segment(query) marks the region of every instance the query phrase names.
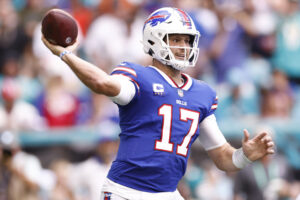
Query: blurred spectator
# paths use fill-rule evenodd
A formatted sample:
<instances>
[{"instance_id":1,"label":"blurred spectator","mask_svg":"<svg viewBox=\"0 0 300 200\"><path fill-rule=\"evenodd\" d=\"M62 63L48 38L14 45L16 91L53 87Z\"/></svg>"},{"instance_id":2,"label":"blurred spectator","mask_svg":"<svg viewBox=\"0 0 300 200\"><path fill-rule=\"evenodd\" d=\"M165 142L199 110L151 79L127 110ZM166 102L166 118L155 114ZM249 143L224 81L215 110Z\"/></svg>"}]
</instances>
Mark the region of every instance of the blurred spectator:
<instances>
[{"instance_id":1,"label":"blurred spectator","mask_svg":"<svg viewBox=\"0 0 300 200\"><path fill-rule=\"evenodd\" d=\"M37 109L32 105L26 102L19 99L20 93L20 89L16 82L12 79L8 78L3 81L1 92L1 96L3 100L3 104L0 107L0 131L6 131L6 130L15 132L22 131L27 131L32 130L36 131L44 129L44 122L42 118L39 114Z\"/></svg>"},{"instance_id":2,"label":"blurred spectator","mask_svg":"<svg viewBox=\"0 0 300 200\"><path fill-rule=\"evenodd\" d=\"M118 117L118 108L108 97L94 93L92 93L92 100L91 104L92 108L92 115L89 122L92 124L96 125L100 123L102 121L112 117L115 118L117 115Z\"/></svg>"},{"instance_id":3,"label":"blurred spectator","mask_svg":"<svg viewBox=\"0 0 300 200\"><path fill-rule=\"evenodd\" d=\"M249 40L249 36L244 28L241 24L237 22L235 18L233 18L231 12L236 12L230 9L232 8L227 8L217 7L216 11L220 22L220 28L216 36L213 41L210 51L210 55L213 63L217 81L220 82L225 82L227 74L230 69L236 67L241 67L246 58L248 52L247 45L246 41Z\"/></svg>"},{"instance_id":4,"label":"blurred spectator","mask_svg":"<svg viewBox=\"0 0 300 200\"><path fill-rule=\"evenodd\" d=\"M48 127L68 127L76 125L76 121L78 113L78 101L77 97L68 92L65 87L64 83L60 75L54 75L51 77L49 77L48 82L46 88L44 99L42 101L42 111L47 123Z\"/></svg>"},{"instance_id":5,"label":"blurred spectator","mask_svg":"<svg viewBox=\"0 0 300 200\"><path fill-rule=\"evenodd\" d=\"M110 72L112 68L118 65L125 58L131 62L139 62L144 63L150 61L150 57L146 55L143 51L137 51L137 49L142 49L142 45L140 42L142 38L141 29L144 23L144 18L139 15L141 4L140 2L125 0L119 0L121 1L116 1L114 13L99 16L91 25L85 40L84 49L89 59L91 59L94 64L101 67L104 71Z\"/></svg>"},{"instance_id":6,"label":"blurred spectator","mask_svg":"<svg viewBox=\"0 0 300 200\"><path fill-rule=\"evenodd\" d=\"M19 59L15 53L10 53L5 56L3 64L1 68L2 72L0 75L0 88L3 84L3 81L7 78L13 79L18 86L20 90L20 94L19 99L26 101L30 103L34 103L38 95L40 95L41 91L43 87L38 79L37 71L36 71L38 67L34 61L33 57L31 56L29 51L25 51L21 59Z\"/></svg>"},{"instance_id":7,"label":"blurred spectator","mask_svg":"<svg viewBox=\"0 0 300 200\"><path fill-rule=\"evenodd\" d=\"M196 165L193 159L194 158L190 158L188 162L188 163L185 175L183 180L182 181L186 183L182 185L186 186L182 189L178 188L182 196L185 196L182 194L187 194L185 195L189 197L196 198L197 197L196 193L196 189L198 185L199 185L203 182L204 176L204 170L202 170L202 168ZM185 188L186 187L188 187L187 189Z\"/></svg>"},{"instance_id":8,"label":"blurred spectator","mask_svg":"<svg viewBox=\"0 0 300 200\"><path fill-rule=\"evenodd\" d=\"M283 1L278 1L278 5L274 6L277 10L279 15L279 25L276 32L277 37L276 46L273 58L274 67L286 73L289 78L298 83L300 83L300 66L299 68L300 58L299 56L300 52L300 22L299 1L297 0L281 0Z\"/></svg>"},{"instance_id":9,"label":"blurred spectator","mask_svg":"<svg viewBox=\"0 0 300 200\"><path fill-rule=\"evenodd\" d=\"M259 108L257 103L258 99L258 97L256 89L254 85L250 82L246 82L244 83L238 84L233 86L229 89L225 88L226 91L220 92L220 100L219 107L216 113L216 115L222 119L237 119L242 120L243 118L247 118L248 120L251 118L253 119L259 115Z\"/></svg>"},{"instance_id":10,"label":"blurred spectator","mask_svg":"<svg viewBox=\"0 0 300 200\"><path fill-rule=\"evenodd\" d=\"M18 15L14 9L11 0L1 0L0 3L0 23L1 21L0 28L0 66L2 66L5 56L10 53L13 52L17 54L17 56L21 56L22 53L26 43L28 39L25 34L23 27L20 25Z\"/></svg>"},{"instance_id":11,"label":"blurred spectator","mask_svg":"<svg viewBox=\"0 0 300 200\"><path fill-rule=\"evenodd\" d=\"M71 1L71 13L74 18L75 18L81 28L83 35L84 36L85 36L90 25L92 21L97 14L96 9L97 5L90 5L90 7L87 7L88 5L85 6L84 3L93 2L91 1L84 1L78 0L75 0ZM98 2L99 4L99 1Z\"/></svg>"},{"instance_id":12,"label":"blurred spectator","mask_svg":"<svg viewBox=\"0 0 300 200\"><path fill-rule=\"evenodd\" d=\"M26 36L30 39L30 43L33 36L34 30L34 29L40 21L42 18L43 14L45 11L44 5L44 1L36 0L25 0L24 6L20 11L19 13L18 13L20 17L18 18L22 21L19 23L21 23L25 31Z\"/></svg>"},{"instance_id":13,"label":"blurred spectator","mask_svg":"<svg viewBox=\"0 0 300 200\"><path fill-rule=\"evenodd\" d=\"M100 189L106 177L112 162L116 156L118 145L118 139L116 130L112 127L118 126L116 124L108 120L109 121L103 121L100 126L100 138L96 146L95 151L93 156L86 160L74 166L73 177L72 175L73 190L75 191L76 199L81 199L98 200L100 196Z\"/></svg>"},{"instance_id":14,"label":"blurred spectator","mask_svg":"<svg viewBox=\"0 0 300 200\"><path fill-rule=\"evenodd\" d=\"M198 185L195 191L197 200L198 199L221 200L225 200L232 199L233 196L232 191L233 182L231 176L231 174L227 174L222 172L215 167L213 165L210 161L207 161L206 165L204 168L204 178L202 183Z\"/></svg>"},{"instance_id":15,"label":"blurred spectator","mask_svg":"<svg viewBox=\"0 0 300 200\"><path fill-rule=\"evenodd\" d=\"M239 172L235 178L234 186L235 200L251 199L260 200L273 200L286 199L292 198L295 192L290 190L291 185L289 182L291 178L289 173L290 171L288 168L287 163L281 156L277 155L269 155L271 156L266 156L262 159L248 166Z\"/></svg>"},{"instance_id":16,"label":"blurred spectator","mask_svg":"<svg viewBox=\"0 0 300 200\"><path fill-rule=\"evenodd\" d=\"M271 87L268 89L263 89L262 92L261 110L261 114L263 118L276 119L288 119L291 117L291 113L293 106L293 93L291 88L289 84L289 81L287 77L283 72L276 70L273 73L273 78Z\"/></svg>"},{"instance_id":17,"label":"blurred spectator","mask_svg":"<svg viewBox=\"0 0 300 200\"><path fill-rule=\"evenodd\" d=\"M64 160L56 160L51 164L50 169L54 172L55 176L55 184L50 194L48 199L51 200L75 200L75 198L73 192L70 187L71 182L70 184L71 170L71 165L68 161Z\"/></svg>"},{"instance_id":18,"label":"blurred spectator","mask_svg":"<svg viewBox=\"0 0 300 200\"><path fill-rule=\"evenodd\" d=\"M39 200L40 181L42 169L41 164L38 158L21 150L21 148L18 143L17 138L15 135L8 131L4 131L0 136L0 147L2 155L1 160L2 178L7 178L1 181L1 186L4 186L6 189L6 199L13 200ZM1 187L0 191L4 191ZM8 175L9 179L7 179Z\"/></svg>"},{"instance_id":19,"label":"blurred spectator","mask_svg":"<svg viewBox=\"0 0 300 200\"><path fill-rule=\"evenodd\" d=\"M212 59L216 70L217 76L219 82L224 82L227 76L229 71L235 68L241 68L245 62L250 52L250 47L251 41L261 37L268 37L273 34L276 22L275 18L269 10L268 4L263 0L262 3L258 4L251 0L247 0L245 1L232 1L229 3L225 1L219 5L216 4L216 10L219 17L221 28L213 43L211 51ZM259 5L265 5L265 8Z\"/></svg>"},{"instance_id":20,"label":"blurred spectator","mask_svg":"<svg viewBox=\"0 0 300 200\"><path fill-rule=\"evenodd\" d=\"M9 199L9 192L8 194L10 180L11 178L11 174L9 170L8 165L10 163L11 157L11 151L7 151L3 146L4 145L0 145L0 200L5 200Z\"/></svg>"},{"instance_id":21,"label":"blurred spectator","mask_svg":"<svg viewBox=\"0 0 300 200\"><path fill-rule=\"evenodd\" d=\"M3 77L16 78L17 78L19 74L19 70L18 57L15 52L9 52L11 53L7 53L3 59L3 61L1 67L1 80Z\"/></svg>"}]
</instances>

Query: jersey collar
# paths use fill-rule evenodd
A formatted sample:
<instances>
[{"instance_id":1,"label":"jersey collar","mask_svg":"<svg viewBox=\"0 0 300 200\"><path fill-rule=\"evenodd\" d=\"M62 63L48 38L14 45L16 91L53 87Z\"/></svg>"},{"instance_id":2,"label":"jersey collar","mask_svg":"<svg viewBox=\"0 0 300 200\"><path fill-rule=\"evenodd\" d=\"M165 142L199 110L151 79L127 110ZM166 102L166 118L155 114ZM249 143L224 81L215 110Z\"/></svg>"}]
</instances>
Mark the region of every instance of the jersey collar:
<instances>
[{"instance_id":1,"label":"jersey collar","mask_svg":"<svg viewBox=\"0 0 300 200\"><path fill-rule=\"evenodd\" d=\"M148 66L156 70L170 85L175 88L179 88L183 90L187 90L191 87L192 83L192 79L188 74L182 73L181 74L185 80L185 82L182 86L178 86L171 78L162 71L154 66Z\"/></svg>"}]
</instances>

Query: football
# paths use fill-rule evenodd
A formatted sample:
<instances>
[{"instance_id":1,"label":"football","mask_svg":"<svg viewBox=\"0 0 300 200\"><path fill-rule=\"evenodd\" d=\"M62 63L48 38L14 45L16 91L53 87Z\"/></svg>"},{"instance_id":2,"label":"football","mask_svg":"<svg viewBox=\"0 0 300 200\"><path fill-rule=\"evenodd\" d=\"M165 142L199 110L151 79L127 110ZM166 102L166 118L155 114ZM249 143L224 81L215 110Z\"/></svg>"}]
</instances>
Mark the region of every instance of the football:
<instances>
[{"instance_id":1,"label":"football","mask_svg":"<svg viewBox=\"0 0 300 200\"><path fill-rule=\"evenodd\" d=\"M65 47L69 46L76 42L76 40L78 33L78 28L77 24L75 20L71 15L64 11L60 9L52 9L46 13L42 20L42 32L44 36L49 42L53 44L58 45Z\"/></svg>"}]
</instances>

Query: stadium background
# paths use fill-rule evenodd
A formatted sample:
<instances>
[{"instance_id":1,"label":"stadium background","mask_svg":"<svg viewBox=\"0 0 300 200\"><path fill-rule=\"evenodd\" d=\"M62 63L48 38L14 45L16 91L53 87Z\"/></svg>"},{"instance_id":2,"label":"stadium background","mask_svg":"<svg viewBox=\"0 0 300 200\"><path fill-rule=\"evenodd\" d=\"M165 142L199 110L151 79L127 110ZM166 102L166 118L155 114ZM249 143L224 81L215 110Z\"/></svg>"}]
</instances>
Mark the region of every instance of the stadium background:
<instances>
[{"instance_id":1,"label":"stadium background","mask_svg":"<svg viewBox=\"0 0 300 200\"><path fill-rule=\"evenodd\" d=\"M143 22L152 11L163 6L178 7L188 12L193 18L202 36L200 40L200 56L196 67L187 71L191 76L207 82L216 89L219 97L219 104L216 114L221 130L233 146L240 147L243 128L247 128L253 135L258 131L265 130L271 132L276 143L276 155L271 157L265 166L269 164L271 168L281 168L282 174L273 177L269 174L264 178L264 172L255 176L255 180L260 186L254 193L262 193L265 199L295 199L300 190L300 68L300 19L299 2L294 0L136 0L0 0L0 83L1 95L0 114L1 148L14 148L20 145L21 151L34 156L40 164L40 170L20 168L19 172L39 178L29 178L39 189L19 189L30 183L25 181L18 187L12 187L15 194L25 199L24 193L30 193L32 199L89 199L87 192L82 192L66 183L61 187L57 184L61 174L64 180L70 180L73 175L68 170L94 155L95 149L110 140L117 143L118 125L117 108L105 97L94 94L81 84L68 68L44 47L40 39L40 22L46 11L53 7L65 9L77 19L81 29L79 55L109 72L123 60L145 64L151 63L151 58L144 54L140 44ZM185 199L243 199L243 175L238 173L226 174L215 168L197 141L193 146L193 151L186 174L179 187ZM6 199L5 194L8 190L10 179L4 177L5 167L1 161L1 170L0 199ZM12 134L16 139L10 140Z\"/></svg>"}]
</instances>

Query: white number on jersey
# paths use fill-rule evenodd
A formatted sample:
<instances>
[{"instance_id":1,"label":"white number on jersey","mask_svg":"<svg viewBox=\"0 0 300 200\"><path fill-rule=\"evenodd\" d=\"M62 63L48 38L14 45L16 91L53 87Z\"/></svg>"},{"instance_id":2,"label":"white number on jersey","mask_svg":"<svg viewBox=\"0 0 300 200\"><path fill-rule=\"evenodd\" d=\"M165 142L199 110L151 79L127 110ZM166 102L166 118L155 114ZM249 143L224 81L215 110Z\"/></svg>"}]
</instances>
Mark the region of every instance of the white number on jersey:
<instances>
[{"instance_id":1,"label":"white number on jersey","mask_svg":"<svg viewBox=\"0 0 300 200\"><path fill-rule=\"evenodd\" d=\"M169 152L173 152L173 148L174 144L170 142L171 136L172 119L173 109L172 105L163 104L159 109L159 113L158 114L163 117L161 136L161 140L156 140L155 147L156 150L159 150ZM188 148L190 142L192 137L196 132L198 125L200 113L198 112L182 108L180 108L180 120L183 121L187 122L188 120L192 120L191 125L188 132L183 139L181 144L177 145L177 149L176 153L183 156L187 156Z\"/></svg>"}]
</instances>

